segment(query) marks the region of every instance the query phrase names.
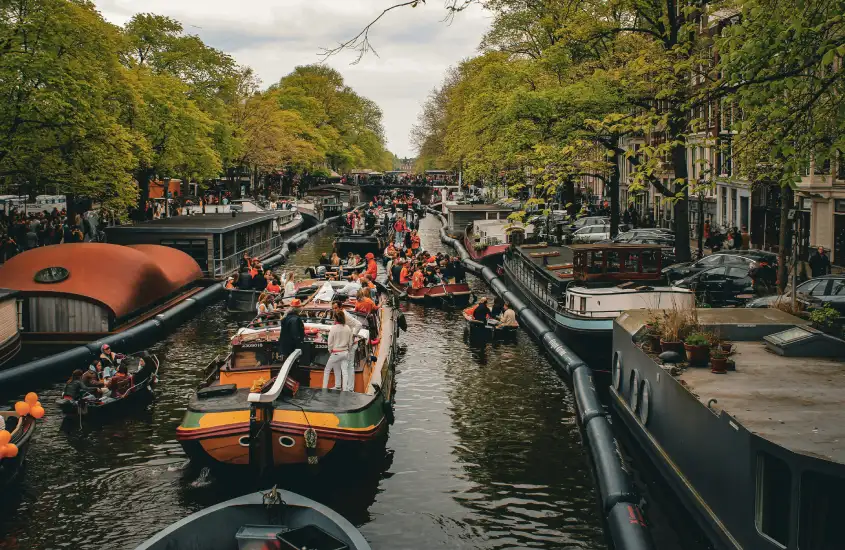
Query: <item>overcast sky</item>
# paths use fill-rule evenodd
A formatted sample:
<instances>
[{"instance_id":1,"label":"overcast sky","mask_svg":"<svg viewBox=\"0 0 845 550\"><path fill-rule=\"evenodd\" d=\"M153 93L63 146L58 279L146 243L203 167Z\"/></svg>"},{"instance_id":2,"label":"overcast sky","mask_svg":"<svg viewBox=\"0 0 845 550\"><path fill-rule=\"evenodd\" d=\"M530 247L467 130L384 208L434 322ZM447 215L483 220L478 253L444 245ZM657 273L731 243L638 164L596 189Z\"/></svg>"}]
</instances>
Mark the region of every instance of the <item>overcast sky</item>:
<instances>
[{"instance_id":1,"label":"overcast sky","mask_svg":"<svg viewBox=\"0 0 845 550\"><path fill-rule=\"evenodd\" d=\"M239 63L251 66L267 86L277 81L296 66L320 62L319 51L352 37L385 7L393 4L394 0L163 0L94 0L106 19L117 24L123 24L135 13L141 11L167 15L182 22L186 32L198 34L207 44L230 53ZM400 156L413 155L409 140L409 131L417 116L422 102L432 88L439 85L447 68L474 54L482 36L489 26L489 15L476 6L458 15L450 25L444 22L445 11L441 0L429 0L428 5L394 10L385 16L373 29L369 37L379 56L369 55L356 65L351 65L354 53L342 53L328 61L357 92L376 101L384 111L384 121L389 149Z\"/></svg>"}]
</instances>

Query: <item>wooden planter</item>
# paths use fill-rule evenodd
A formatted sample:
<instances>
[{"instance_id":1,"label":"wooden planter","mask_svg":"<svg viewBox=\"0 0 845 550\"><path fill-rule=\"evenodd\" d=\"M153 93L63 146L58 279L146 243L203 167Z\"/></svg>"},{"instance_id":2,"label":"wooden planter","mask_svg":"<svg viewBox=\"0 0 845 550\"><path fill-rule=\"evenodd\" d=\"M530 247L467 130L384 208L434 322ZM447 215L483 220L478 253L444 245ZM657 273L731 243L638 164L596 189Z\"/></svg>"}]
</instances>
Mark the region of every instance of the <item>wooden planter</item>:
<instances>
[{"instance_id":1,"label":"wooden planter","mask_svg":"<svg viewBox=\"0 0 845 550\"><path fill-rule=\"evenodd\" d=\"M664 352L671 351L676 352L682 356L684 355L684 346L683 342L679 341L675 342L670 342L660 339L659 341L661 350Z\"/></svg>"},{"instance_id":2,"label":"wooden planter","mask_svg":"<svg viewBox=\"0 0 845 550\"><path fill-rule=\"evenodd\" d=\"M710 359L709 355L710 351L710 347L707 345L699 345L699 346L684 344L685 349L688 362L692 365L699 366L706 366Z\"/></svg>"}]
</instances>

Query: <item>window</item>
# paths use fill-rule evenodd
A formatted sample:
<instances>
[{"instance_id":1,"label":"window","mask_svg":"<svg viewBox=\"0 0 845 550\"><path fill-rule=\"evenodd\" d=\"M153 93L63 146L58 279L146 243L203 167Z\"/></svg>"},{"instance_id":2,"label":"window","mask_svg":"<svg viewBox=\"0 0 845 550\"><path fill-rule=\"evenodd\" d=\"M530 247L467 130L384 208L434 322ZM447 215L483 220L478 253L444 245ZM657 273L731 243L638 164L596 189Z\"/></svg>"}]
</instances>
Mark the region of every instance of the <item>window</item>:
<instances>
[{"instance_id":1,"label":"window","mask_svg":"<svg viewBox=\"0 0 845 550\"><path fill-rule=\"evenodd\" d=\"M586 311L586 297L581 297L580 300L580 312L582 312L582 313Z\"/></svg>"},{"instance_id":2,"label":"window","mask_svg":"<svg viewBox=\"0 0 845 550\"><path fill-rule=\"evenodd\" d=\"M714 268L701 272L699 279L702 281L708 281L724 279L728 268L722 267L720 268Z\"/></svg>"},{"instance_id":3,"label":"window","mask_svg":"<svg viewBox=\"0 0 845 550\"><path fill-rule=\"evenodd\" d=\"M739 265L750 266L751 261L748 259L743 257L731 255L725 255L723 263L726 265Z\"/></svg>"},{"instance_id":4,"label":"window","mask_svg":"<svg viewBox=\"0 0 845 550\"><path fill-rule=\"evenodd\" d=\"M615 251L609 251L607 254L607 273L618 273L620 270L620 262L619 253Z\"/></svg>"},{"instance_id":5,"label":"window","mask_svg":"<svg viewBox=\"0 0 845 550\"><path fill-rule=\"evenodd\" d=\"M698 261L695 265L702 268L713 267L721 264L725 256L719 255L710 255Z\"/></svg>"},{"instance_id":6,"label":"window","mask_svg":"<svg viewBox=\"0 0 845 550\"><path fill-rule=\"evenodd\" d=\"M828 285L828 281L823 280L818 282L818 283L812 290L808 291L811 296L821 297L822 296L829 295L827 291Z\"/></svg>"},{"instance_id":7,"label":"window","mask_svg":"<svg viewBox=\"0 0 845 550\"><path fill-rule=\"evenodd\" d=\"M802 550L827 550L842 547L842 536L839 522L845 513L845 502L842 498L842 492L845 488L845 480L816 472L804 472L801 477L798 542L798 547Z\"/></svg>"},{"instance_id":8,"label":"window","mask_svg":"<svg viewBox=\"0 0 845 550\"><path fill-rule=\"evenodd\" d=\"M641 253L642 259L642 269L643 273L656 273L658 270L659 260L657 251L650 250L646 250Z\"/></svg>"},{"instance_id":9,"label":"window","mask_svg":"<svg viewBox=\"0 0 845 550\"><path fill-rule=\"evenodd\" d=\"M845 280L834 280L832 283L832 287L830 291L829 295L834 296L841 296L845 295Z\"/></svg>"},{"instance_id":10,"label":"window","mask_svg":"<svg viewBox=\"0 0 845 550\"><path fill-rule=\"evenodd\" d=\"M755 524L759 532L785 547L789 544L790 532L791 484L791 471L785 462L766 453L762 452L757 457L756 493L755 504Z\"/></svg>"},{"instance_id":11,"label":"window","mask_svg":"<svg viewBox=\"0 0 845 550\"><path fill-rule=\"evenodd\" d=\"M639 271L639 253L635 252L631 252L625 256L624 265L624 272L635 273Z\"/></svg>"},{"instance_id":12,"label":"window","mask_svg":"<svg viewBox=\"0 0 845 550\"><path fill-rule=\"evenodd\" d=\"M745 269L737 267L732 267L727 270L727 274L728 278L733 279L742 279L748 277L748 268Z\"/></svg>"}]
</instances>

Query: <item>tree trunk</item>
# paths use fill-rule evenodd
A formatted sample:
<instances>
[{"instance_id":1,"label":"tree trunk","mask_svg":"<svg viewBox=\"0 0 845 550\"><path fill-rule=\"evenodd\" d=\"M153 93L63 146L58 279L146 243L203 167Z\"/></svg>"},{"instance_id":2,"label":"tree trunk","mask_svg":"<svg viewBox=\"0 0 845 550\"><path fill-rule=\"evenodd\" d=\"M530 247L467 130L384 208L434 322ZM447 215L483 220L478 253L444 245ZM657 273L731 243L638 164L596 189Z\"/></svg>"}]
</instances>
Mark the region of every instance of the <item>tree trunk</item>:
<instances>
[{"instance_id":1,"label":"tree trunk","mask_svg":"<svg viewBox=\"0 0 845 550\"><path fill-rule=\"evenodd\" d=\"M790 256L791 245L792 241L792 223L789 219L789 212L793 205L794 200L792 187L787 186L781 188L780 197L780 221L779 236L778 259L778 291L781 295L785 290L788 278L789 268L787 264L787 260Z\"/></svg>"},{"instance_id":2,"label":"tree trunk","mask_svg":"<svg viewBox=\"0 0 845 550\"><path fill-rule=\"evenodd\" d=\"M620 181L620 173L619 162L624 158L618 155L614 155L615 163L613 161L609 177L606 183L610 190L611 224L611 237L615 237L618 233L619 229L620 213L620 199L619 195Z\"/></svg>"},{"instance_id":3,"label":"tree trunk","mask_svg":"<svg viewBox=\"0 0 845 550\"><path fill-rule=\"evenodd\" d=\"M77 207L76 203L77 199L76 195L72 193L65 193L66 203L66 213L69 225L72 225L75 215L79 213Z\"/></svg>"},{"instance_id":4,"label":"tree trunk","mask_svg":"<svg viewBox=\"0 0 845 550\"><path fill-rule=\"evenodd\" d=\"M139 192L138 212L136 217L136 221L143 221L145 218L145 208L149 198L149 188L150 182L155 172L152 168L141 168L136 173L136 179L138 183L140 194Z\"/></svg>"},{"instance_id":5,"label":"tree trunk","mask_svg":"<svg viewBox=\"0 0 845 550\"><path fill-rule=\"evenodd\" d=\"M575 204L575 188L574 181L572 177L567 177L567 178L564 184L564 202L567 206L566 209L571 216L577 215L577 210Z\"/></svg>"},{"instance_id":6,"label":"tree trunk","mask_svg":"<svg viewBox=\"0 0 845 550\"><path fill-rule=\"evenodd\" d=\"M703 258L703 248L704 232L703 228L704 218L704 194L698 194L698 222L696 227L697 247L698 256Z\"/></svg>"},{"instance_id":7,"label":"tree trunk","mask_svg":"<svg viewBox=\"0 0 845 550\"><path fill-rule=\"evenodd\" d=\"M673 211L675 224L675 254L677 262L686 262L691 260L689 226L689 212L688 175L686 157L687 150L683 132L687 126L681 116L670 117L669 128L669 139L675 142L671 149L671 158L674 174L675 182L673 191L680 196L674 203Z\"/></svg>"}]
</instances>

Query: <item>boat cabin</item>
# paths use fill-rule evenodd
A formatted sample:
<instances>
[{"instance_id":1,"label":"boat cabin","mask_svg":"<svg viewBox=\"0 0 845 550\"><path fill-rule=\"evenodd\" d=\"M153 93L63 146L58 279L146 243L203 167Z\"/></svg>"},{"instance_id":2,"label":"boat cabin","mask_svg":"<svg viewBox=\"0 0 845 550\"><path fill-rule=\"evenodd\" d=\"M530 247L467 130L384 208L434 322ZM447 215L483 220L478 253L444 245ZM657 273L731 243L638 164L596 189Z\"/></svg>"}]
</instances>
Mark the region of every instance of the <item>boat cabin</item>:
<instances>
[{"instance_id":1,"label":"boat cabin","mask_svg":"<svg viewBox=\"0 0 845 550\"><path fill-rule=\"evenodd\" d=\"M598 281L659 281L663 279L661 272L662 266L662 254L660 245L631 245L611 243L595 244L572 245L568 247L572 250L572 267L571 272L565 271L558 276L562 278L570 277L575 280L583 282Z\"/></svg>"},{"instance_id":2,"label":"boat cabin","mask_svg":"<svg viewBox=\"0 0 845 550\"><path fill-rule=\"evenodd\" d=\"M272 255L283 245L284 237L274 229L286 223L285 218L292 216L291 211L275 211L179 216L130 225L107 227L106 232L109 243L125 245L159 245L180 250L195 260L206 278L224 279L238 270L244 251L252 257L264 258Z\"/></svg>"},{"instance_id":3,"label":"boat cabin","mask_svg":"<svg viewBox=\"0 0 845 550\"><path fill-rule=\"evenodd\" d=\"M156 245L123 246L101 243L72 243L35 248L13 257L0 267L0 285L17 291L17 298L21 303L21 313L17 320L25 340L58 343L88 342L107 334L124 330L172 307L202 289L197 284L203 275L196 261L177 249Z\"/></svg>"},{"instance_id":4,"label":"boat cabin","mask_svg":"<svg viewBox=\"0 0 845 550\"><path fill-rule=\"evenodd\" d=\"M446 203L444 209L447 210L448 227L456 231L465 231L467 227L477 221L486 220L498 220L505 221L509 215L514 211L510 208L492 204L458 204Z\"/></svg>"}]
</instances>

